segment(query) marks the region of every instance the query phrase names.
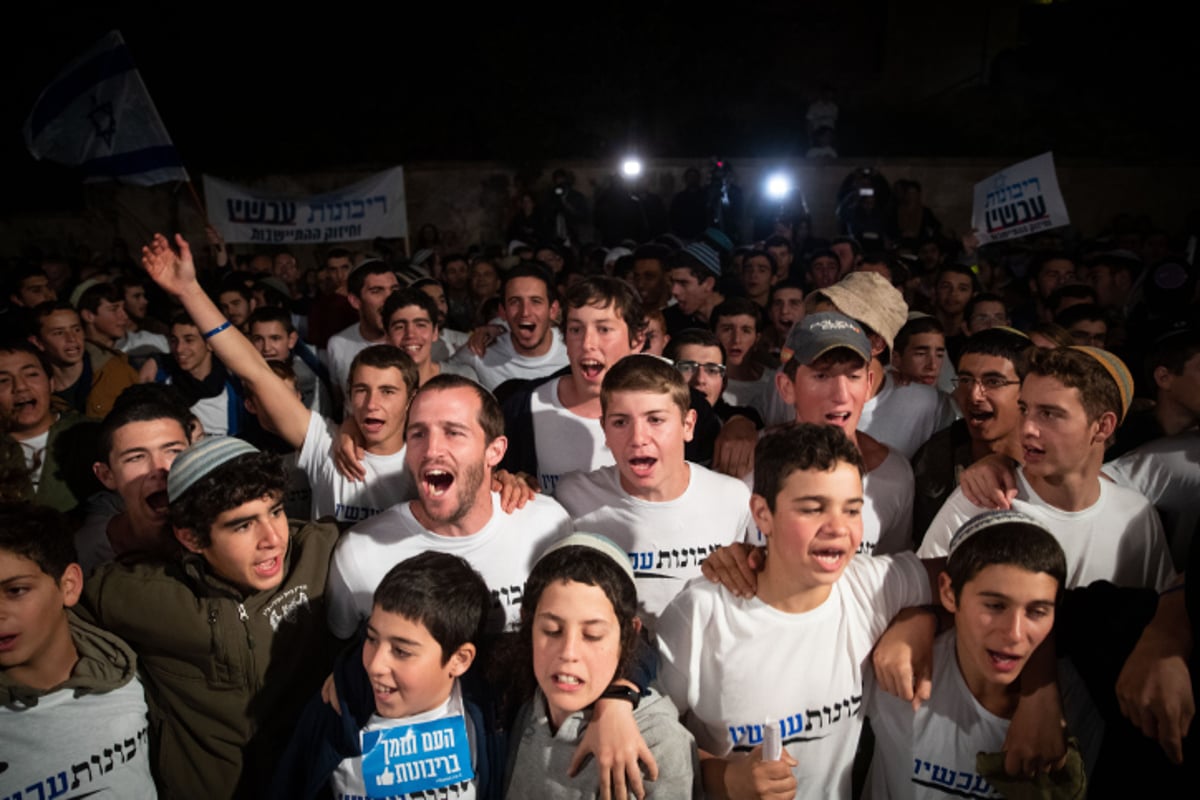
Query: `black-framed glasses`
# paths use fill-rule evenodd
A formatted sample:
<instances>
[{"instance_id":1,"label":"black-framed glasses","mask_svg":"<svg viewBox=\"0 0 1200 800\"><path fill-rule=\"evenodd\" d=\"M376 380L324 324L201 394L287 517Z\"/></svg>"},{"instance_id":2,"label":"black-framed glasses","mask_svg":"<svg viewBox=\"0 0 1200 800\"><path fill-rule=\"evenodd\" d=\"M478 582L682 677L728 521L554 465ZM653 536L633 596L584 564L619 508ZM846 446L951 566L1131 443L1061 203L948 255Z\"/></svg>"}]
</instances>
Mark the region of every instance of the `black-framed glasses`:
<instances>
[{"instance_id":1,"label":"black-framed glasses","mask_svg":"<svg viewBox=\"0 0 1200 800\"><path fill-rule=\"evenodd\" d=\"M984 391L993 391L998 390L1006 386L1020 384L1021 380L1009 380L1001 376L985 376L982 378L977 378L967 375L961 375L951 379L956 388L963 388L969 391L973 389L976 384L980 385Z\"/></svg>"},{"instance_id":2,"label":"black-framed glasses","mask_svg":"<svg viewBox=\"0 0 1200 800\"><path fill-rule=\"evenodd\" d=\"M676 369L686 378L689 378L695 374L698 369L703 370L705 374L711 377L724 377L726 370L726 365L711 362L703 363L692 360L679 360L675 362Z\"/></svg>"}]
</instances>

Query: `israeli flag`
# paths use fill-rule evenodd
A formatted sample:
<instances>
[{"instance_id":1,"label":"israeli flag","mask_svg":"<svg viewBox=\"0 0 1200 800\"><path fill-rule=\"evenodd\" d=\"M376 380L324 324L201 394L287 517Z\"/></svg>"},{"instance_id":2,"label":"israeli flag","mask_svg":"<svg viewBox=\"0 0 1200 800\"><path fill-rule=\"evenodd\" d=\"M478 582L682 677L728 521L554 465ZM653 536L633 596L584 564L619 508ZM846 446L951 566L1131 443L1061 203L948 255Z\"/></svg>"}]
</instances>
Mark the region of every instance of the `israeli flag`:
<instances>
[{"instance_id":1,"label":"israeli flag","mask_svg":"<svg viewBox=\"0 0 1200 800\"><path fill-rule=\"evenodd\" d=\"M86 181L117 180L126 183L146 186L171 181L186 181L190 179L151 99L119 31L112 31L72 64L41 93L24 127L25 144L35 158L83 168Z\"/></svg>"}]
</instances>

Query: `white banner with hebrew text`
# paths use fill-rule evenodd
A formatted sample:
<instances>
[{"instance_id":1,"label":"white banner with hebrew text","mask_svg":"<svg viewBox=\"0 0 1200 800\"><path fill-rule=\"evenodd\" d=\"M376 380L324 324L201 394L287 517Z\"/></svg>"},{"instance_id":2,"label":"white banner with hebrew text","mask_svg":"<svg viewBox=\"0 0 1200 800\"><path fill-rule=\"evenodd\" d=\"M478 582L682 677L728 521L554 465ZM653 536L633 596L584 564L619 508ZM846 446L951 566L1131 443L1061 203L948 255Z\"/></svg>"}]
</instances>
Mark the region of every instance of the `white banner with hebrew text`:
<instances>
[{"instance_id":1,"label":"white banner with hebrew text","mask_svg":"<svg viewBox=\"0 0 1200 800\"><path fill-rule=\"evenodd\" d=\"M1009 240L1069 224L1069 216L1057 181L1052 152L1047 152L1034 158L1015 164L975 185L972 218L972 225L981 243Z\"/></svg>"},{"instance_id":2,"label":"white banner with hebrew text","mask_svg":"<svg viewBox=\"0 0 1200 800\"><path fill-rule=\"evenodd\" d=\"M399 238L407 236L407 223L403 168L395 167L335 191L303 197L268 193L241 186L207 175L203 177L208 218L226 242L268 245L309 244L371 240L378 237Z\"/></svg>"}]
</instances>

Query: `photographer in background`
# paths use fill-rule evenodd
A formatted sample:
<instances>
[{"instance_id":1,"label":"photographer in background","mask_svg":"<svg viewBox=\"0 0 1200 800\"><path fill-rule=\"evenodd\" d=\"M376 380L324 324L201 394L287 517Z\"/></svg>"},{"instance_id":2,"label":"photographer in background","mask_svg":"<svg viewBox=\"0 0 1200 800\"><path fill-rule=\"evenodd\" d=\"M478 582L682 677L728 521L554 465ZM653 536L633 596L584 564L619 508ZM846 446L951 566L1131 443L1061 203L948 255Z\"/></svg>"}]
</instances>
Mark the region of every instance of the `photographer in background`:
<instances>
[{"instance_id":1,"label":"photographer in background","mask_svg":"<svg viewBox=\"0 0 1200 800\"><path fill-rule=\"evenodd\" d=\"M539 211L543 219L542 228L551 241L569 248L580 245L580 226L587 222L589 214L587 200L581 192L573 188L573 178L567 170L560 168L553 171L551 189L544 195Z\"/></svg>"},{"instance_id":2,"label":"photographer in background","mask_svg":"<svg viewBox=\"0 0 1200 800\"><path fill-rule=\"evenodd\" d=\"M735 242L740 241L744 206L741 188L735 184L732 167L728 161L718 158L714 158L711 166L709 183L706 188L706 208L707 216L705 228L714 227L722 231Z\"/></svg>"},{"instance_id":3,"label":"photographer in background","mask_svg":"<svg viewBox=\"0 0 1200 800\"><path fill-rule=\"evenodd\" d=\"M838 195L839 200L836 212L842 234L854 237L866 250L887 249L887 232L890 224L889 211L891 204L891 192L888 182L881 174L869 167L861 167L844 180Z\"/></svg>"}]
</instances>

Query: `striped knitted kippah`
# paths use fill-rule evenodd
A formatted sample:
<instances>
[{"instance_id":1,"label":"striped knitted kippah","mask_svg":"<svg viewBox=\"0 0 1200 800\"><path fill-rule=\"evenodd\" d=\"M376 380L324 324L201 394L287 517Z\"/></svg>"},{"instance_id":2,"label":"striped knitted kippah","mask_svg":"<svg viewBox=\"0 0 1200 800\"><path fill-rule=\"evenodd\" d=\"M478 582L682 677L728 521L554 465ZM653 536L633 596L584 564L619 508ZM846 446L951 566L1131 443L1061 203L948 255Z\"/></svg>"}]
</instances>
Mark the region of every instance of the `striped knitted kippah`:
<instances>
[{"instance_id":1,"label":"striped knitted kippah","mask_svg":"<svg viewBox=\"0 0 1200 800\"><path fill-rule=\"evenodd\" d=\"M985 512L974 517L966 522L953 534L948 547L947 557L952 557L956 550L968 539L980 532L998 525L1018 523L1031 525L1050 533L1043 523L1020 511L1007 510Z\"/></svg>"},{"instance_id":2,"label":"striped knitted kippah","mask_svg":"<svg viewBox=\"0 0 1200 800\"><path fill-rule=\"evenodd\" d=\"M174 503L193 485L220 466L242 455L261 452L256 448L243 440L230 436L206 438L183 451L174 461L168 474L167 487L169 502Z\"/></svg>"},{"instance_id":3,"label":"striped knitted kippah","mask_svg":"<svg viewBox=\"0 0 1200 800\"><path fill-rule=\"evenodd\" d=\"M698 261L715 276L720 277L722 273L719 255L715 249L706 243L702 242L694 242L684 247L683 252L687 253Z\"/></svg>"},{"instance_id":4,"label":"striped knitted kippah","mask_svg":"<svg viewBox=\"0 0 1200 800\"><path fill-rule=\"evenodd\" d=\"M1117 386L1121 398L1122 410L1120 421L1124 419L1132 402L1134 391L1134 383L1132 375L1121 359L1109 351L1094 347L1077 345L1071 348L1080 351L1090 356L1098 362L1113 379Z\"/></svg>"}]
</instances>

